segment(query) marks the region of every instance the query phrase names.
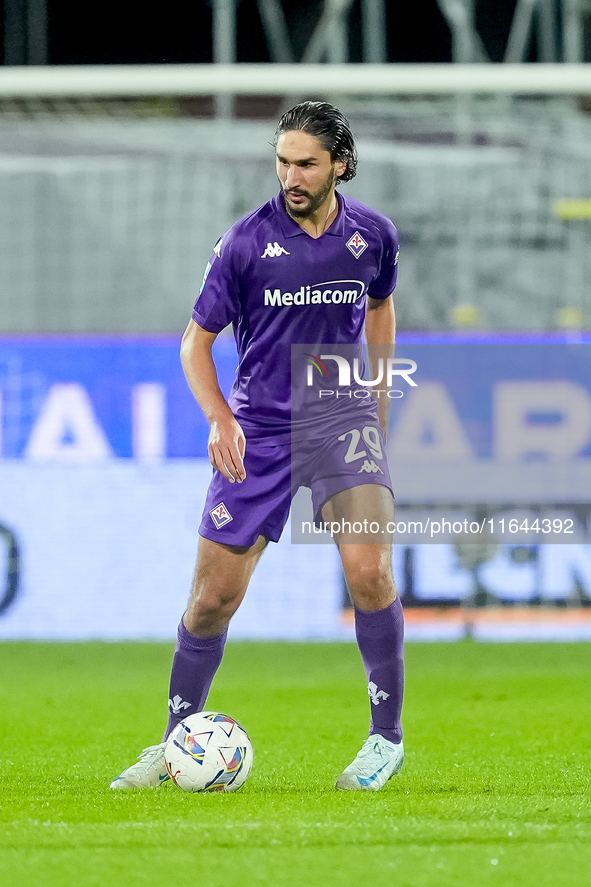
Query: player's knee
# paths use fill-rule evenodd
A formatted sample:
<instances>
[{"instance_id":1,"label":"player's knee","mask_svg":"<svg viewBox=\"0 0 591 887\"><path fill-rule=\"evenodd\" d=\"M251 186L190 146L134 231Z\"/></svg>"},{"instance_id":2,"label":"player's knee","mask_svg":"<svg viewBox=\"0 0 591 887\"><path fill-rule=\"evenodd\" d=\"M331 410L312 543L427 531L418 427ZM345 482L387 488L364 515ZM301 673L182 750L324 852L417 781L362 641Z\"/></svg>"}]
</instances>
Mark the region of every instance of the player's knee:
<instances>
[{"instance_id":1,"label":"player's knee","mask_svg":"<svg viewBox=\"0 0 591 887\"><path fill-rule=\"evenodd\" d=\"M185 624L188 630L199 634L202 630L207 629L214 624L228 623L237 610L243 595L229 590L215 590L193 596L184 618Z\"/></svg>"},{"instance_id":2,"label":"player's knee","mask_svg":"<svg viewBox=\"0 0 591 887\"><path fill-rule=\"evenodd\" d=\"M393 588L393 582L390 567L383 564L361 560L348 566L346 570L346 581L354 601L359 598L372 601L376 596L381 597Z\"/></svg>"}]
</instances>

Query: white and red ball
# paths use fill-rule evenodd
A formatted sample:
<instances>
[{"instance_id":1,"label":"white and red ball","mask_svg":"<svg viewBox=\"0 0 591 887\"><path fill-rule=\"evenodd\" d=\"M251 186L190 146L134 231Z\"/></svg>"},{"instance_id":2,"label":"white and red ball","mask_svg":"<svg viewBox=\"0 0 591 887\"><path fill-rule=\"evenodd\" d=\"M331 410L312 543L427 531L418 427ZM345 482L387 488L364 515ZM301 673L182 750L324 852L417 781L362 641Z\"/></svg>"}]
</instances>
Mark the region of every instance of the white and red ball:
<instances>
[{"instance_id":1,"label":"white and red ball","mask_svg":"<svg viewBox=\"0 0 591 887\"><path fill-rule=\"evenodd\" d=\"M252 743L244 728L235 720L218 712L201 712L189 716L179 723L170 735L165 750L165 764L170 777L179 788L193 792L236 791L244 784L250 773L254 757Z\"/></svg>"}]
</instances>

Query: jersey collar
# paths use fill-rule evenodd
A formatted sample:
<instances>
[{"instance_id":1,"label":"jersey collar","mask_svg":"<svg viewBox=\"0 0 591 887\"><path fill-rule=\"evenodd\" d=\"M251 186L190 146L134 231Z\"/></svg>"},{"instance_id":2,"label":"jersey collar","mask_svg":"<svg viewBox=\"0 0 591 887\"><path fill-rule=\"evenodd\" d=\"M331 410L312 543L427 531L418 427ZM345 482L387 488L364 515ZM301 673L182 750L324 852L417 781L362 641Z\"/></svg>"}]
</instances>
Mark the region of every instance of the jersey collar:
<instances>
[{"instance_id":1,"label":"jersey collar","mask_svg":"<svg viewBox=\"0 0 591 887\"><path fill-rule=\"evenodd\" d=\"M288 214L285 208L281 192L274 199L274 204L278 214L279 225L281 229L282 233L285 237L294 237L300 235L309 236ZM335 219L328 229L318 240L327 235L334 236L343 236L345 225L345 202L343 197L335 191L338 204L338 211Z\"/></svg>"}]
</instances>

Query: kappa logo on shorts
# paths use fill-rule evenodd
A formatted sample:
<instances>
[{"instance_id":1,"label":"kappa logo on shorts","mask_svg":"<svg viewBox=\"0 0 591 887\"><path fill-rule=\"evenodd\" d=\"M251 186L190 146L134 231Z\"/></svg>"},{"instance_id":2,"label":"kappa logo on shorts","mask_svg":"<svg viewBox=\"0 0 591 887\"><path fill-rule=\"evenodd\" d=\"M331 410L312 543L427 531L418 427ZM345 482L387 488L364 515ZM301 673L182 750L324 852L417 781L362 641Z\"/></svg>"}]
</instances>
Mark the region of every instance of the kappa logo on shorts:
<instances>
[{"instance_id":1,"label":"kappa logo on shorts","mask_svg":"<svg viewBox=\"0 0 591 887\"><path fill-rule=\"evenodd\" d=\"M357 260L365 250L368 245L362 236L356 231L346 244L347 247Z\"/></svg>"},{"instance_id":2,"label":"kappa logo on shorts","mask_svg":"<svg viewBox=\"0 0 591 887\"><path fill-rule=\"evenodd\" d=\"M376 464L374 460L368 460L366 459L361 467L357 473L361 473L365 472L369 474L381 473L384 474L383 470Z\"/></svg>"},{"instance_id":3,"label":"kappa logo on shorts","mask_svg":"<svg viewBox=\"0 0 591 887\"><path fill-rule=\"evenodd\" d=\"M233 519L223 502L212 508L209 513L217 529L219 529Z\"/></svg>"}]
</instances>

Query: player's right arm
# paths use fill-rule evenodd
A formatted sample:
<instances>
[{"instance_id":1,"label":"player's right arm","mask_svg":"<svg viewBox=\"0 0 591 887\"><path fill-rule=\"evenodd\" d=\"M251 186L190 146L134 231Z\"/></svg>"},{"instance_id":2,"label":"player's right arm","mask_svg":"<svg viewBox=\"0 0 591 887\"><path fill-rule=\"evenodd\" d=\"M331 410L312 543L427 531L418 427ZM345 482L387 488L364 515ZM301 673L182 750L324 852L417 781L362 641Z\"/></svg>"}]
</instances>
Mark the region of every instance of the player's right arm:
<instances>
[{"instance_id":1,"label":"player's right arm","mask_svg":"<svg viewBox=\"0 0 591 887\"><path fill-rule=\"evenodd\" d=\"M181 362L190 388L206 417L210 426L208 449L211 464L231 482L242 482L246 476L244 465L244 455L246 443L244 432L234 416L220 389L215 365L212 354L212 347L217 335L202 328L194 320L190 320L182 339L181 350Z\"/></svg>"}]
</instances>

